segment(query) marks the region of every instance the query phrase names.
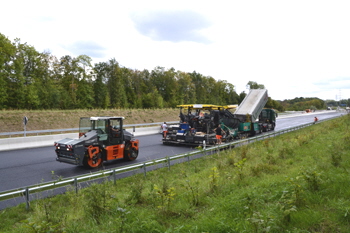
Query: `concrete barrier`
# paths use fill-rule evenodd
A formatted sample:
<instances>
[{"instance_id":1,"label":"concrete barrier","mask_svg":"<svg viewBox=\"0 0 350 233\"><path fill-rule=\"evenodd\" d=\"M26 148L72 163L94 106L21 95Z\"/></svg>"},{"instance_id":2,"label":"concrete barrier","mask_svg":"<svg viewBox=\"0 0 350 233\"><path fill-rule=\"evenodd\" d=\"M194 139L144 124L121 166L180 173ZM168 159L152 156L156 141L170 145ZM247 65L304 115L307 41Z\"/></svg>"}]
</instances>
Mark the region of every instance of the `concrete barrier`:
<instances>
[{"instance_id":1,"label":"concrete barrier","mask_svg":"<svg viewBox=\"0 0 350 233\"><path fill-rule=\"evenodd\" d=\"M78 138L78 133L70 133L66 134L60 134L50 135L38 136L20 137L0 139L0 151L7 151L12 150L32 148L48 146L54 146L54 142L66 138L71 138L73 139ZM153 127L136 128L134 133L132 128L125 129L134 134L135 137L140 136L155 134L159 133L159 126Z\"/></svg>"}]
</instances>

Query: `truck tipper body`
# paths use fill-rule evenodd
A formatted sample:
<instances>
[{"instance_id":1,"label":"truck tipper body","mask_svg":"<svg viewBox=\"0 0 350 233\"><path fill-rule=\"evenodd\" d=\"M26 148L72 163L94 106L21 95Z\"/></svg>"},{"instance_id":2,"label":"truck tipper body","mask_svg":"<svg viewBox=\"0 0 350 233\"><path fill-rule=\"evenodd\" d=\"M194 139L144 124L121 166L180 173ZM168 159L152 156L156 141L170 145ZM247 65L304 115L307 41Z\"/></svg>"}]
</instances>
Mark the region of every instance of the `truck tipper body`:
<instances>
[{"instance_id":1,"label":"truck tipper body","mask_svg":"<svg viewBox=\"0 0 350 233\"><path fill-rule=\"evenodd\" d=\"M253 122L257 120L262 110L266 104L268 100L268 94L266 89L252 89L250 91L236 110L234 114L236 118L240 119L242 121L246 121L247 115L248 113L250 117L250 121Z\"/></svg>"}]
</instances>

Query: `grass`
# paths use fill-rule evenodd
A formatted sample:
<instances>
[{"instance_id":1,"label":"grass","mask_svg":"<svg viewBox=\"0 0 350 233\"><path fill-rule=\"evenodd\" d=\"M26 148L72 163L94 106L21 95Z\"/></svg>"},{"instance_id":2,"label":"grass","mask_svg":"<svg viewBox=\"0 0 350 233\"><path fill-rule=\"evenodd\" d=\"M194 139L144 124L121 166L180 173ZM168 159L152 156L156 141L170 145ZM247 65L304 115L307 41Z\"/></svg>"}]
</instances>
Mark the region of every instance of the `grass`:
<instances>
[{"instance_id":1,"label":"grass","mask_svg":"<svg viewBox=\"0 0 350 233\"><path fill-rule=\"evenodd\" d=\"M37 130L55 129L78 128L79 126L79 121L80 117L99 116L121 116L125 117L124 124L137 124L179 120L178 116L179 110L174 108L174 109L168 108L170 109L113 109L105 110L101 109L71 110L53 110L49 111L45 110L12 110L0 111L0 126L1 132L9 132L22 131L24 130L23 121L24 116L27 116L29 120L26 127L26 131Z\"/></svg>"},{"instance_id":2,"label":"grass","mask_svg":"<svg viewBox=\"0 0 350 233\"><path fill-rule=\"evenodd\" d=\"M70 187L65 194L31 202L31 209L27 212L24 204L0 211L0 232L226 232L348 232L350 228L350 186L349 182L350 162L350 114L340 118L321 123L297 131L218 153L213 155L176 165L147 173L146 177L142 174L118 180L116 184L107 180L101 184L93 184L88 188L80 189L77 195Z\"/></svg>"}]
</instances>

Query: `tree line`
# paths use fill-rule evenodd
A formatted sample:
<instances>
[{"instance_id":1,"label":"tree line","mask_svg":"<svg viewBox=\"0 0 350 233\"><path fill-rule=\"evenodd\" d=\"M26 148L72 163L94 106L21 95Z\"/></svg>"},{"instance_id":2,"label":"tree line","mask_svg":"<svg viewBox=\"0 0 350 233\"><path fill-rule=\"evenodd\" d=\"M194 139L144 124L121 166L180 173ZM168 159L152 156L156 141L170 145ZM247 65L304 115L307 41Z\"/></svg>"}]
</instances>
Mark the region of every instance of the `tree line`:
<instances>
[{"instance_id":1,"label":"tree line","mask_svg":"<svg viewBox=\"0 0 350 233\"><path fill-rule=\"evenodd\" d=\"M134 70L121 66L114 58L104 62L100 62L93 65L90 57L86 55L74 57L68 55L58 58L48 52L40 53L33 47L16 39L12 42L0 32L0 109L66 109L113 108L162 108L175 107L180 104L204 103L221 105L234 104L240 104L246 95L244 91L239 94L235 92L235 86L224 80L216 80L212 77L203 75L195 71L189 73L176 70L172 68L156 67L152 70ZM317 98L304 98L300 97L293 100L276 101L269 98L266 107L273 108L280 111L289 110L302 110L310 108L319 109L325 108L325 102ZM257 89L266 88L262 85L250 80L246 85L251 89Z\"/></svg>"},{"instance_id":2,"label":"tree line","mask_svg":"<svg viewBox=\"0 0 350 233\"><path fill-rule=\"evenodd\" d=\"M235 92L234 85L224 80L216 80L212 77L203 75L194 71L190 73L178 71L173 68L167 69L163 67L157 67L152 70L133 70L122 66L114 59L92 65L92 60L89 56L81 55L76 57L66 56L59 58L47 52L40 53L33 47L16 39L12 42L0 33L0 109L52 109L107 108L152 108L175 107L179 104L198 103L206 103L223 105L240 103L244 97L245 92L239 95Z\"/></svg>"}]
</instances>

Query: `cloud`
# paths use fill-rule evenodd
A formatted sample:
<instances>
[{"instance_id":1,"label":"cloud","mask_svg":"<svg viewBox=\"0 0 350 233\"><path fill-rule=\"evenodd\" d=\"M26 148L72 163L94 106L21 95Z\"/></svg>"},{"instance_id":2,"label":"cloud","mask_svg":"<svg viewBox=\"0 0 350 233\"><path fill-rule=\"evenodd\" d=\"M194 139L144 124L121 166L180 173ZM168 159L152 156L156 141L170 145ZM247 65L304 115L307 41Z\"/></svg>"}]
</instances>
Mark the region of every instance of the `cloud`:
<instances>
[{"instance_id":1,"label":"cloud","mask_svg":"<svg viewBox=\"0 0 350 233\"><path fill-rule=\"evenodd\" d=\"M156 41L164 41L177 42L188 41L202 43L206 44L210 43L210 40L201 34L201 30L205 29L210 27L210 23L205 17L198 13L190 10L178 10L176 11L165 10L161 11L152 11L145 13L137 14L139 13L133 13L131 16L132 21L133 21L138 32L145 36L149 37Z\"/></svg>"},{"instance_id":2,"label":"cloud","mask_svg":"<svg viewBox=\"0 0 350 233\"><path fill-rule=\"evenodd\" d=\"M316 82L315 81L314 85L322 89L350 89L350 77L337 77L332 79Z\"/></svg>"},{"instance_id":3,"label":"cloud","mask_svg":"<svg viewBox=\"0 0 350 233\"><path fill-rule=\"evenodd\" d=\"M93 58L103 58L105 55L105 50L107 49L97 43L93 41L77 41L72 44L66 46L62 46L64 47L64 49L71 51L73 54L78 55L87 55Z\"/></svg>"}]
</instances>

